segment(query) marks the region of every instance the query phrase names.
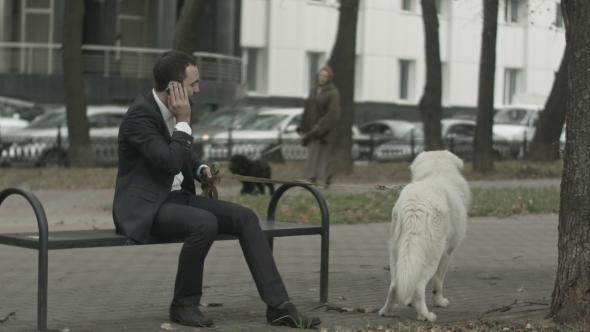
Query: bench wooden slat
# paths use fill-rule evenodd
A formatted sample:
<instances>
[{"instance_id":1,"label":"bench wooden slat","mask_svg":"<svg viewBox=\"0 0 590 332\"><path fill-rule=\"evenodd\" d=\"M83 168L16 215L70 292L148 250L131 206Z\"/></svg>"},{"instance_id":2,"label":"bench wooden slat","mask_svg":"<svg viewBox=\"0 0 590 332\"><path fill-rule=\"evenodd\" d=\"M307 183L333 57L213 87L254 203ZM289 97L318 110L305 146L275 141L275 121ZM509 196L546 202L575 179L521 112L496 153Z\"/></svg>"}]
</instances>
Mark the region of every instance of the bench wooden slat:
<instances>
[{"instance_id":1,"label":"bench wooden slat","mask_svg":"<svg viewBox=\"0 0 590 332\"><path fill-rule=\"evenodd\" d=\"M49 250L63 249L123 246L127 240L126 236L116 234L114 229L100 229L95 230L56 231L49 232L48 247ZM305 235L321 234L322 228L319 226L305 225L283 222L263 222L259 223L263 231L267 237L275 237ZM0 234L0 244L15 246L39 250L39 238L37 232L28 232L26 233L20 233ZM150 237L147 244L180 243L185 239L181 239L170 241L163 241L155 237ZM215 240L227 240L236 239L236 237L229 235L218 235Z\"/></svg>"}]
</instances>

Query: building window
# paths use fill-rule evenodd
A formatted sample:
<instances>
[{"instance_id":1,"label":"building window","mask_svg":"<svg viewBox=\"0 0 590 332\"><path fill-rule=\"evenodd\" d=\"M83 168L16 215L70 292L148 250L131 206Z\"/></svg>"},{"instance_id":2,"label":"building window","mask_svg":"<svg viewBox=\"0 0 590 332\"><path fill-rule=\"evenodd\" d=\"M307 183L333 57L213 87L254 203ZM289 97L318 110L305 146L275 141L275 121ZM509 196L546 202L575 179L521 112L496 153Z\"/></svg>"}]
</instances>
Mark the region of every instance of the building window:
<instances>
[{"instance_id":1,"label":"building window","mask_svg":"<svg viewBox=\"0 0 590 332\"><path fill-rule=\"evenodd\" d=\"M413 0L402 0L402 10L407 11L412 11L413 9L413 8L412 4Z\"/></svg>"},{"instance_id":2,"label":"building window","mask_svg":"<svg viewBox=\"0 0 590 332\"><path fill-rule=\"evenodd\" d=\"M400 63L400 74L399 97L400 100L411 100L412 89L411 88L412 80L413 62L409 60L400 60L399 65Z\"/></svg>"},{"instance_id":3,"label":"building window","mask_svg":"<svg viewBox=\"0 0 590 332\"><path fill-rule=\"evenodd\" d=\"M258 69L259 50L255 48L248 48L250 49L245 49L244 54L244 61L246 64L246 83L248 87L248 91L258 91L259 86L258 81Z\"/></svg>"},{"instance_id":4,"label":"building window","mask_svg":"<svg viewBox=\"0 0 590 332\"><path fill-rule=\"evenodd\" d=\"M310 89L316 86L317 84L317 75L322 63L323 55L322 53L315 53L311 52L309 53L308 54L308 84L309 82L308 88Z\"/></svg>"},{"instance_id":5,"label":"building window","mask_svg":"<svg viewBox=\"0 0 590 332\"><path fill-rule=\"evenodd\" d=\"M563 17L562 14L561 5L560 3L556 3L556 19L555 23L556 27L563 27L564 25Z\"/></svg>"},{"instance_id":6,"label":"building window","mask_svg":"<svg viewBox=\"0 0 590 332\"><path fill-rule=\"evenodd\" d=\"M518 22L518 18L519 0L506 0L505 3L505 21L508 22L512 23L516 23Z\"/></svg>"},{"instance_id":7,"label":"building window","mask_svg":"<svg viewBox=\"0 0 590 332\"><path fill-rule=\"evenodd\" d=\"M117 1L117 19L115 29L117 46L136 47L146 47L148 44L148 28L149 2L138 0L126 0L124 1Z\"/></svg>"},{"instance_id":8,"label":"building window","mask_svg":"<svg viewBox=\"0 0 590 332\"><path fill-rule=\"evenodd\" d=\"M504 104L512 104L513 102L514 96L517 92L518 83L519 69L505 69L504 88Z\"/></svg>"}]
</instances>

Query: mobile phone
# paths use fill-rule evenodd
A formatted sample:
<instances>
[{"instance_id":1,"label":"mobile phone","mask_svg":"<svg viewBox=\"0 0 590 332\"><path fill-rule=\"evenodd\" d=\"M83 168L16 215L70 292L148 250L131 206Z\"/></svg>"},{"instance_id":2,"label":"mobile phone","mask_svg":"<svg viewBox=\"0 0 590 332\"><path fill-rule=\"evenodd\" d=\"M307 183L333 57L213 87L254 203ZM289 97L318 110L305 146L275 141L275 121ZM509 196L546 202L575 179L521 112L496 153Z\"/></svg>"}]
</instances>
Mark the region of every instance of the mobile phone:
<instances>
[{"instance_id":1,"label":"mobile phone","mask_svg":"<svg viewBox=\"0 0 590 332\"><path fill-rule=\"evenodd\" d=\"M192 98L189 97L188 100L191 107L193 105L193 101ZM170 87L167 87L165 90L168 95L170 95ZM176 82L179 83L180 85L180 82Z\"/></svg>"}]
</instances>

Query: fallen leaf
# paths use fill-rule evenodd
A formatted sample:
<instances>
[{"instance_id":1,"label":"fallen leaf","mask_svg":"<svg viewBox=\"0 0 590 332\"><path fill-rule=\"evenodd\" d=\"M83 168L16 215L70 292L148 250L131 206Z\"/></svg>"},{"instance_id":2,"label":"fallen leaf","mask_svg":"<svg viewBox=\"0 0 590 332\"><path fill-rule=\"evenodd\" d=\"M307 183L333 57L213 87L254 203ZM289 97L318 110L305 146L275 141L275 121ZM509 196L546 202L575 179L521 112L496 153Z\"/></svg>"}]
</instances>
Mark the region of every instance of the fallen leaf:
<instances>
[{"instance_id":1,"label":"fallen leaf","mask_svg":"<svg viewBox=\"0 0 590 332\"><path fill-rule=\"evenodd\" d=\"M221 303L201 303L200 306L209 307L223 307L223 304Z\"/></svg>"},{"instance_id":2,"label":"fallen leaf","mask_svg":"<svg viewBox=\"0 0 590 332\"><path fill-rule=\"evenodd\" d=\"M162 323L160 327L161 329L168 330L177 330L169 323Z\"/></svg>"}]
</instances>

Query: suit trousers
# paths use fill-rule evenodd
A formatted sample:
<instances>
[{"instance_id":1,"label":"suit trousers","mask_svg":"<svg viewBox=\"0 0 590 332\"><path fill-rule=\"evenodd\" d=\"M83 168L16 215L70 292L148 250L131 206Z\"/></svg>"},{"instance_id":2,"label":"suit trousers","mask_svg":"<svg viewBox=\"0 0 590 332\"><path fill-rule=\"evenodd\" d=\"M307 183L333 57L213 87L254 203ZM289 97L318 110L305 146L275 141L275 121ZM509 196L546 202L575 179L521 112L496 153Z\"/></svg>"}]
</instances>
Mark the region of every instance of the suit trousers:
<instances>
[{"instance_id":1,"label":"suit trousers","mask_svg":"<svg viewBox=\"0 0 590 332\"><path fill-rule=\"evenodd\" d=\"M257 215L250 209L237 204L194 195L187 190L178 190L170 193L166 201L160 208L152 225L151 234L163 239L185 239L180 255L174 290L174 302L182 306L198 306L202 295L203 272L205 258L217 234L226 234L238 237L241 248L262 300L269 306L274 306L290 300L277 268L268 242L261 229Z\"/></svg>"}]
</instances>

